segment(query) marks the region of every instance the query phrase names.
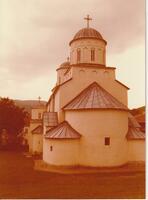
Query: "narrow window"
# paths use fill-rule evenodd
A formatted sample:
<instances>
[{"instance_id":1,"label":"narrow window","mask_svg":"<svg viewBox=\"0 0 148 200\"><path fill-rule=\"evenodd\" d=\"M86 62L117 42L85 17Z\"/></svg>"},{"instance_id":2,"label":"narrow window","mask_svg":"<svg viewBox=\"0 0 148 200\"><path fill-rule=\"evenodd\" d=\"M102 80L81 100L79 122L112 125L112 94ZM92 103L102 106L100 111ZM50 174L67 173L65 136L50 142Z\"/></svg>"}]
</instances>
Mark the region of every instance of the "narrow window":
<instances>
[{"instance_id":1,"label":"narrow window","mask_svg":"<svg viewBox=\"0 0 148 200\"><path fill-rule=\"evenodd\" d=\"M50 151L54 150L53 149L53 146L50 146Z\"/></svg>"},{"instance_id":2,"label":"narrow window","mask_svg":"<svg viewBox=\"0 0 148 200\"><path fill-rule=\"evenodd\" d=\"M38 113L38 119L41 119L42 116L41 113Z\"/></svg>"},{"instance_id":3,"label":"narrow window","mask_svg":"<svg viewBox=\"0 0 148 200\"><path fill-rule=\"evenodd\" d=\"M95 49L91 49L91 61L95 61Z\"/></svg>"},{"instance_id":4,"label":"narrow window","mask_svg":"<svg viewBox=\"0 0 148 200\"><path fill-rule=\"evenodd\" d=\"M79 49L77 49L77 62L80 62L81 58L81 50Z\"/></svg>"},{"instance_id":5,"label":"narrow window","mask_svg":"<svg viewBox=\"0 0 148 200\"><path fill-rule=\"evenodd\" d=\"M110 137L105 137L105 145L108 145L109 147L110 143Z\"/></svg>"}]
</instances>

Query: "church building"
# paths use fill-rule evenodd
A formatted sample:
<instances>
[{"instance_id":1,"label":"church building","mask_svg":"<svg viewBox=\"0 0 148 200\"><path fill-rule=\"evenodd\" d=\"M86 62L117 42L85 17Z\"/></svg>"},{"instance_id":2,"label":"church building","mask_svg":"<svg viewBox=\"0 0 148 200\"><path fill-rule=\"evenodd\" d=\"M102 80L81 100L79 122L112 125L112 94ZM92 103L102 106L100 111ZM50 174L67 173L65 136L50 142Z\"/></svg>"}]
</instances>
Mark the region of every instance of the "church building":
<instances>
[{"instance_id":1,"label":"church building","mask_svg":"<svg viewBox=\"0 0 148 200\"><path fill-rule=\"evenodd\" d=\"M64 166L78 166L105 167L120 166L132 161L145 161L145 133L140 131L140 126L134 117L130 114L128 106L128 92L129 88L119 81L117 80L115 74L117 68L106 66L106 50L107 42L97 30L89 27L89 22L91 19L89 15L85 18L87 21L87 27L82 29L77 32L69 43L70 49L70 58L56 69L57 73L57 81L47 104L47 109L43 116L43 161L51 165Z\"/></svg>"}]
</instances>

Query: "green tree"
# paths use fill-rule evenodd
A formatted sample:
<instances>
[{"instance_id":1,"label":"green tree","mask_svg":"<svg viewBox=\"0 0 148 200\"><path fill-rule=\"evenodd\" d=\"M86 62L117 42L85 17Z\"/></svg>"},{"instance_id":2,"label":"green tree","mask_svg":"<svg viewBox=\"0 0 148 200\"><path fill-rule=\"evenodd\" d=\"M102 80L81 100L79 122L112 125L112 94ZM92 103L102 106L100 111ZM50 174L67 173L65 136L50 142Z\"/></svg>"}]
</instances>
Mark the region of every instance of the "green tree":
<instances>
[{"instance_id":1,"label":"green tree","mask_svg":"<svg viewBox=\"0 0 148 200\"><path fill-rule=\"evenodd\" d=\"M16 136L22 131L28 117L28 113L23 109L25 108L21 108L15 105L14 101L9 99L10 98L0 98L0 134L4 129L6 130L8 134Z\"/></svg>"}]
</instances>

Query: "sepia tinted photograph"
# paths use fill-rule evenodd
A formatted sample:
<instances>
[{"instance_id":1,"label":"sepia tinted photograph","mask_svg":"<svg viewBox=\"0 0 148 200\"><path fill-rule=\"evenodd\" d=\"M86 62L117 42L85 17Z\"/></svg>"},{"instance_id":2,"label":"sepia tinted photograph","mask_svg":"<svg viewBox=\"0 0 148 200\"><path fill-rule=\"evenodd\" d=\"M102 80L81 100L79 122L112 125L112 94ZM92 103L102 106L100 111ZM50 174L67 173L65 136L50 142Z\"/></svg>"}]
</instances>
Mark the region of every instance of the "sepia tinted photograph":
<instances>
[{"instance_id":1,"label":"sepia tinted photograph","mask_svg":"<svg viewBox=\"0 0 148 200\"><path fill-rule=\"evenodd\" d=\"M0 0L0 199L146 199L145 178L146 135L145 122L145 20L146 11L145 0L42 0Z\"/></svg>"}]
</instances>

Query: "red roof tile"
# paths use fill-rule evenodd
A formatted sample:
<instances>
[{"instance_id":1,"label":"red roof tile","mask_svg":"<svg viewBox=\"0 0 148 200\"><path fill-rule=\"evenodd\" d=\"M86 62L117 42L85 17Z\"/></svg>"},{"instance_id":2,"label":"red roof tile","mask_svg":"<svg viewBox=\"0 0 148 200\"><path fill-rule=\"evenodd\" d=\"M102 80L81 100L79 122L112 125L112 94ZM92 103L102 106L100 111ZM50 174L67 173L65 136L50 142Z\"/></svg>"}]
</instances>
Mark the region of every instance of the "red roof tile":
<instances>
[{"instance_id":1,"label":"red roof tile","mask_svg":"<svg viewBox=\"0 0 148 200\"><path fill-rule=\"evenodd\" d=\"M85 89L77 96L70 102L65 106L64 105L64 110L90 109L113 109L128 110L128 109L125 105L120 102L103 88L98 84L99 83L94 82Z\"/></svg>"},{"instance_id":2,"label":"red roof tile","mask_svg":"<svg viewBox=\"0 0 148 200\"><path fill-rule=\"evenodd\" d=\"M81 136L76 130L72 128L68 122L65 121L61 123L57 126L51 129L46 132L45 138L50 139L79 139Z\"/></svg>"}]
</instances>

